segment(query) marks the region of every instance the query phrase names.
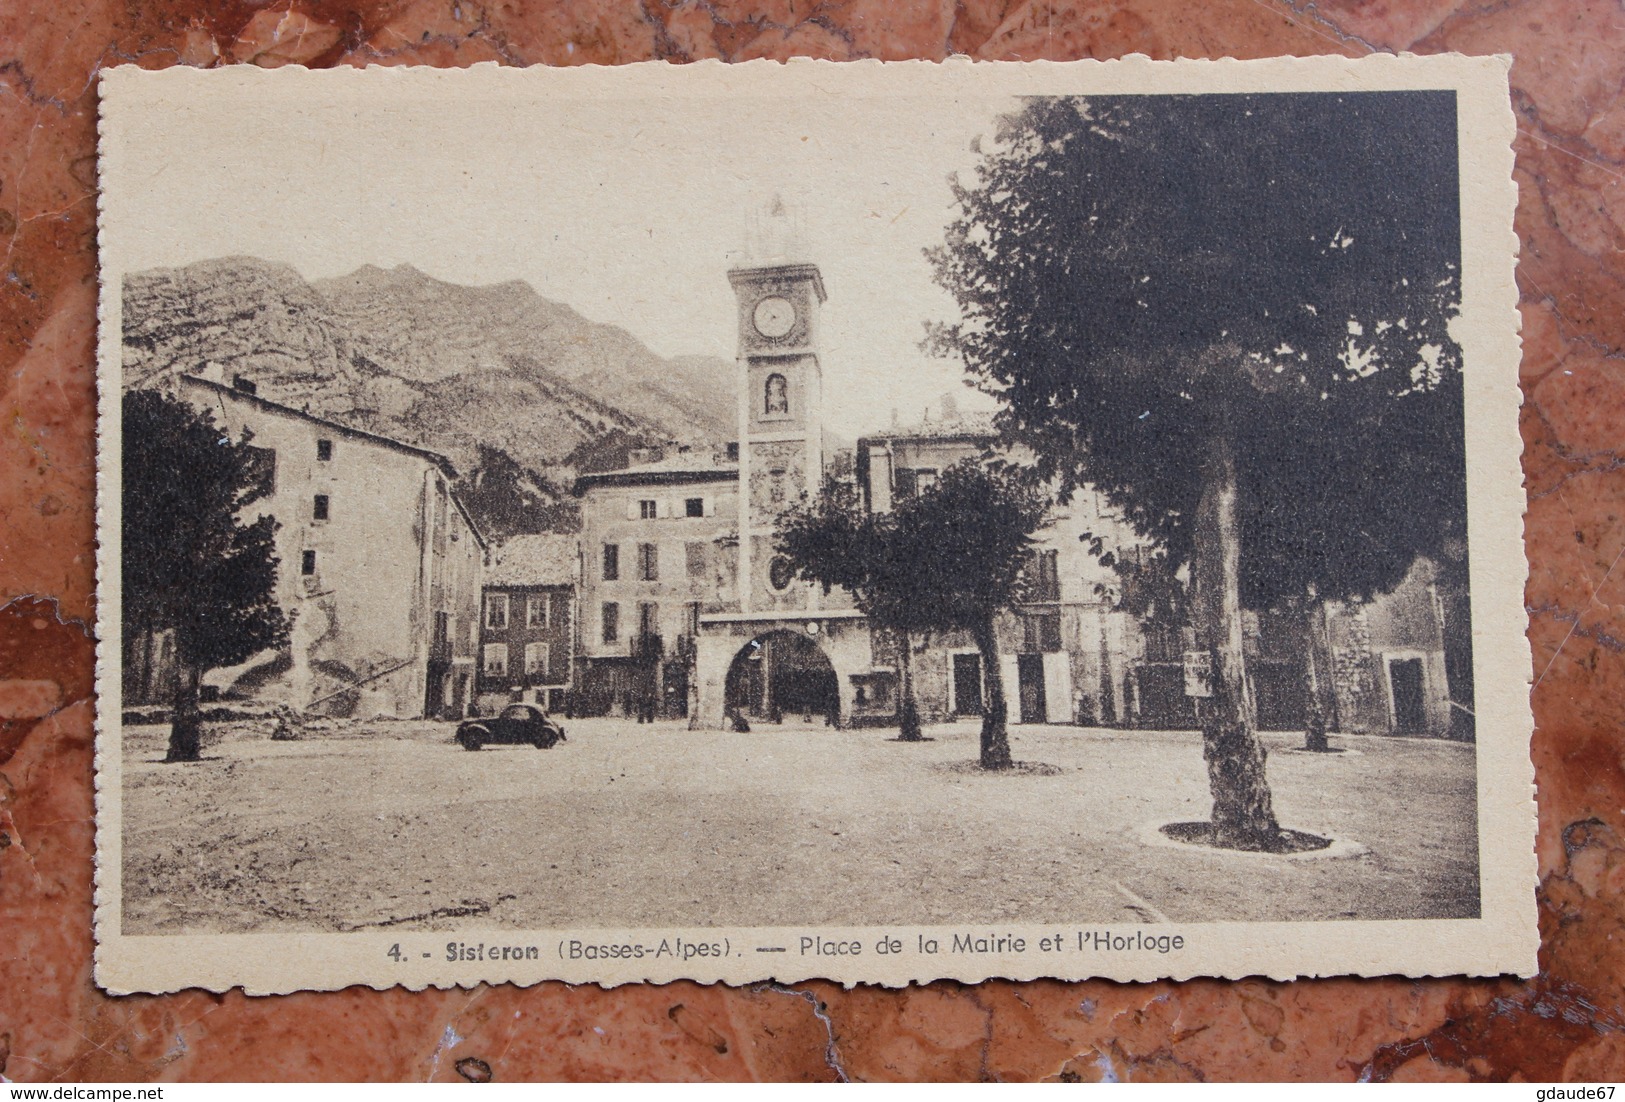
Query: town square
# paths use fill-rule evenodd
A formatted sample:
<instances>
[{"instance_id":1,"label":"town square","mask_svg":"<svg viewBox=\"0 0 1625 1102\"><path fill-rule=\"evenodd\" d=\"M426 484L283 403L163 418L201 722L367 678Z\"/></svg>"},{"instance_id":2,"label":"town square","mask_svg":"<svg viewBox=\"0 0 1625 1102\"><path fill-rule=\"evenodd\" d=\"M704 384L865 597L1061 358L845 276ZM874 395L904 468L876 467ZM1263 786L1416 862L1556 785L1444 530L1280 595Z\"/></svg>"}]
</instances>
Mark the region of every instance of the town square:
<instances>
[{"instance_id":1,"label":"town square","mask_svg":"<svg viewBox=\"0 0 1625 1102\"><path fill-rule=\"evenodd\" d=\"M200 763L181 772L162 764L167 728L135 727L126 745L128 835L124 849L127 928L139 933L492 929L857 925L1088 921L1123 925L1283 918L1302 921L1373 920L1409 913L1464 918L1478 907L1471 748L1451 742L1352 737L1346 755L1290 753L1293 739L1271 736L1270 775L1283 823L1356 843L1340 856L1232 854L1155 844L1157 825L1205 817L1207 784L1195 735L1017 725L1011 737L1020 770L990 775L976 768L976 725L962 721L928 729L934 742L900 744L882 731L804 727L797 719L746 734L689 730L683 721L567 720L567 741L548 751L516 745L467 754L451 741L452 724L416 720L337 723L297 741L272 741L270 720L228 722Z\"/></svg>"},{"instance_id":2,"label":"town square","mask_svg":"<svg viewBox=\"0 0 1625 1102\"><path fill-rule=\"evenodd\" d=\"M1511 495L1473 496L1474 404L1505 399L1471 371L1506 350L1474 318L1460 96L1386 74L1370 90L1025 95L1000 72L977 70L992 91L959 105L910 98L913 117L855 100L849 125L810 98L777 100L765 129L703 97L658 97L659 126L611 96L550 113L544 92L513 115L450 120L430 106L378 114L337 81L290 126L385 127L467 203L449 223L424 196L400 192L402 236L325 239L257 220L192 237L181 193L129 192L116 301L118 616L105 620L108 789L120 816L104 921L119 928L118 968L273 981L289 938L352 962L351 979L462 983L489 945L535 978L762 977L802 958L845 978L1051 974L1382 968L1489 944L1508 952L1510 866L1486 846L1516 825L1503 724L1483 712L1509 685L1481 641L1517 603L1484 563ZM398 156L372 147L348 161L267 132L246 153L287 187L361 205ZM211 172L208 152L178 137L173 166L121 145L122 171ZM511 241L475 229L480 204L519 204ZM971 970L924 964L927 940L962 945ZM626 158L648 130L715 136L707 150L673 139ZM874 76L879 81L953 82L948 69ZM640 958L669 935L686 949Z\"/></svg>"}]
</instances>

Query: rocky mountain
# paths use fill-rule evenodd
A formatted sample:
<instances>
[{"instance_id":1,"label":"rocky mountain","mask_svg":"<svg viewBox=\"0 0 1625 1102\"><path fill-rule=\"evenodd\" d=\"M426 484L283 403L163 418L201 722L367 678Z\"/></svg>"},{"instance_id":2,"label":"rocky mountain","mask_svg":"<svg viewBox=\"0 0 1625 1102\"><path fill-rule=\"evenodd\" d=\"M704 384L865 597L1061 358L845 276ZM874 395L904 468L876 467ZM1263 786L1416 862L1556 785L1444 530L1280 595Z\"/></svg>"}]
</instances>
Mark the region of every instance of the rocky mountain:
<instances>
[{"instance_id":1,"label":"rocky mountain","mask_svg":"<svg viewBox=\"0 0 1625 1102\"><path fill-rule=\"evenodd\" d=\"M287 265L246 257L230 257L129 275L123 287L124 378L127 386L159 386L168 377L218 363L228 379L241 375L255 382L259 395L329 418L444 452L466 469L482 444L502 449L526 466L564 476L566 456L605 437L702 443L728 439L734 430L733 364L703 355L661 358L624 330L590 321L568 306L545 299L520 280L476 288L443 282L404 265L388 271L367 265L344 277L308 282Z\"/></svg>"}]
</instances>

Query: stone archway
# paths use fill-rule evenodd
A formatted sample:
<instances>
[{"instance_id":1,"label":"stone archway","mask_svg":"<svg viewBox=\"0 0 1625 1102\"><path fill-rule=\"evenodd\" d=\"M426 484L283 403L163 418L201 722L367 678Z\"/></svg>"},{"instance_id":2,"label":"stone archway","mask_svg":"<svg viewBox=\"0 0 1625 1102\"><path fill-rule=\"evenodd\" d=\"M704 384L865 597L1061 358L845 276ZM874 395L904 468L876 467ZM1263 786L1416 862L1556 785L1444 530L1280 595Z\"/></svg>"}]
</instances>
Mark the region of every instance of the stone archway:
<instances>
[{"instance_id":1,"label":"stone archway","mask_svg":"<svg viewBox=\"0 0 1625 1102\"><path fill-rule=\"evenodd\" d=\"M736 652L728 668L724 686L724 703L726 711L736 711L756 720L774 722L787 718L807 719L839 726L841 707L839 679L831 659L812 637L780 628L752 638Z\"/></svg>"}]
</instances>

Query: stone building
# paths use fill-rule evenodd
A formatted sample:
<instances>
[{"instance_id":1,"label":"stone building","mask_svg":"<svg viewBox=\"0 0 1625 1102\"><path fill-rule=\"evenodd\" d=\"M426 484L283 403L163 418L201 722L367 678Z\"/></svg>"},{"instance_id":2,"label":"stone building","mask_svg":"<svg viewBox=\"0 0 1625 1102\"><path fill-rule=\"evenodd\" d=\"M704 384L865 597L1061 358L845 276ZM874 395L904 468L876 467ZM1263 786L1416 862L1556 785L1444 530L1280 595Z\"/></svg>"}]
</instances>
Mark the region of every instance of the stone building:
<instances>
[{"instance_id":1,"label":"stone building","mask_svg":"<svg viewBox=\"0 0 1625 1102\"><path fill-rule=\"evenodd\" d=\"M1110 546L1125 548L1135 543L1131 533L1092 490L1084 489L1052 509L1050 523L1038 533L1027 571L1028 601L995 620L1002 685L1012 721L1027 723L1074 723L1116 725L1125 722L1130 657L1141 644L1137 622L1116 606L1117 575L1091 552L1087 537L1101 537ZM948 402L939 419L890 428L859 439L855 469L866 508L880 513L929 488L948 466L984 455L997 442L990 415L960 415ZM983 707L983 660L967 633L933 633L915 640L914 671L916 702L924 722L981 714Z\"/></svg>"},{"instance_id":2,"label":"stone building","mask_svg":"<svg viewBox=\"0 0 1625 1102\"><path fill-rule=\"evenodd\" d=\"M284 703L315 715L463 715L475 697L475 647L486 545L453 492L456 471L446 456L326 420L256 396L248 384L231 385L190 375L175 383L178 396L211 413L228 437L256 449L271 491L250 507L251 516L272 515L278 520L275 541L280 562L276 600L292 620L290 646L257 655L240 666L210 671L203 684L209 695ZM161 671L149 671L150 688L161 680Z\"/></svg>"},{"instance_id":3,"label":"stone building","mask_svg":"<svg viewBox=\"0 0 1625 1102\"><path fill-rule=\"evenodd\" d=\"M1365 602L1328 603L1326 625L1334 678L1334 730L1409 735L1443 735L1470 740L1473 736L1473 700L1466 595L1461 586L1452 585L1436 563L1420 558L1396 589Z\"/></svg>"},{"instance_id":4,"label":"stone building","mask_svg":"<svg viewBox=\"0 0 1625 1102\"><path fill-rule=\"evenodd\" d=\"M804 495L818 494L832 458L825 441L819 311L827 296L818 267L780 256L770 263L733 269L728 276L736 294L738 339L737 552L732 599L700 614L693 667L696 686L696 722L710 727L724 723L730 713L778 720L790 715L835 724L895 713L895 669L876 667L868 621L853 606L850 595L795 580L789 564L774 553L774 529L781 512Z\"/></svg>"},{"instance_id":5,"label":"stone building","mask_svg":"<svg viewBox=\"0 0 1625 1102\"><path fill-rule=\"evenodd\" d=\"M671 449L666 455L635 454L629 468L579 476L574 490L581 499L579 632L573 708L580 714L632 715L650 709L669 718L690 715L695 644L702 616L737 606L739 466L736 449L723 445L714 450Z\"/></svg>"},{"instance_id":6,"label":"stone building","mask_svg":"<svg viewBox=\"0 0 1625 1102\"><path fill-rule=\"evenodd\" d=\"M773 549L773 529L783 510L838 469L824 436L819 312L827 294L817 266L782 257L729 272L738 307L738 441L717 453L677 452L620 471L584 476L577 487L584 499L582 694L591 710L633 711L638 700L655 701L663 715L690 714L695 724L717 727L734 715L858 724L896 722L898 639L872 628L845 593L795 581ZM1184 694L1183 655L1191 646L1188 626L1124 609L1121 577L1093 554L1097 538L1124 556L1141 552L1134 535L1098 494L1086 487L1055 508L1032 553L1028 601L998 617L999 676L1014 722L1138 728L1195 726L1195 708ZM1469 732L1470 697L1452 708L1445 645L1451 600L1441 594L1429 565L1421 562L1402 586L1359 607L1327 606L1326 643L1334 657L1334 730L1438 735ZM946 467L983 454L997 441L989 418L946 409L942 418L868 434L859 441L851 470L868 508L881 512L928 488ZM1301 617L1249 616L1247 644L1262 726L1301 730L1306 702ZM981 655L963 633L926 633L911 640L917 705L925 722L981 714L986 690Z\"/></svg>"},{"instance_id":7,"label":"stone building","mask_svg":"<svg viewBox=\"0 0 1625 1102\"><path fill-rule=\"evenodd\" d=\"M567 707L566 695L572 678L576 630L576 595L580 561L577 537L564 534L529 534L512 537L492 550L483 588L477 697L480 713L493 714L508 702L529 701L561 714Z\"/></svg>"},{"instance_id":8,"label":"stone building","mask_svg":"<svg viewBox=\"0 0 1625 1102\"><path fill-rule=\"evenodd\" d=\"M1137 539L1095 491L1085 488L1053 508L1051 524L1039 534L1028 576L1032 600L998 618L1001 676L1012 720L1139 728L1189 728L1198 725L1192 699L1184 694L1183 652L1194 645L1186 624L1138 618L1120 607L1121 580L1115 571L1101 565L1082 536L1100 537L1120 555L1136 553ZM1465 596L1441 581L1436 564L1420 558L1396 589L1363 602L1328 602L1319 621L1333 679L1331 729L1345 732L1471 737L1470 662L1446 663L1453 621L1465 616ZM997 441L989 418L953 415L950 408L942 419L873 434L859 440L857 470L867 507L880 511L928 487L946 466L986 453ZM1306 646L1301 611L1246 614L1244 642L1261 728L1301 731L1306 717ZM939 634L917 641L914 662L917 703L925 721L981 712L979 656L968 638Z\"/></svg>"}]
</instances>

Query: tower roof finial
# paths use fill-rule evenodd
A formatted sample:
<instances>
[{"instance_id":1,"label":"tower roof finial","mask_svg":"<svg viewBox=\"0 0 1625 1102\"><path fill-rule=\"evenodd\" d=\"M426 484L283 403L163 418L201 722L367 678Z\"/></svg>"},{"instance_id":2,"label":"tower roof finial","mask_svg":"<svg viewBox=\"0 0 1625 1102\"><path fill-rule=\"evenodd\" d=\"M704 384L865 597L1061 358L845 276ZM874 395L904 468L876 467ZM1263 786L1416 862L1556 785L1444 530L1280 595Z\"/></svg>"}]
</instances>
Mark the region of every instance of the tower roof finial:
<instances>
[{"instance_id":1,"label":"tower roof finial","mask_svg":"<svg viewBox=\"0 0 1625 1102\"><path fill-rule=\"evenodd\" d=\"M775 191L768 202L750 217L749 234L746 247L747 262L762 265L772 265L805 261L808 256L803 212L793 202L786 202L782 193Z\"/></svg>"}]
</instances>

